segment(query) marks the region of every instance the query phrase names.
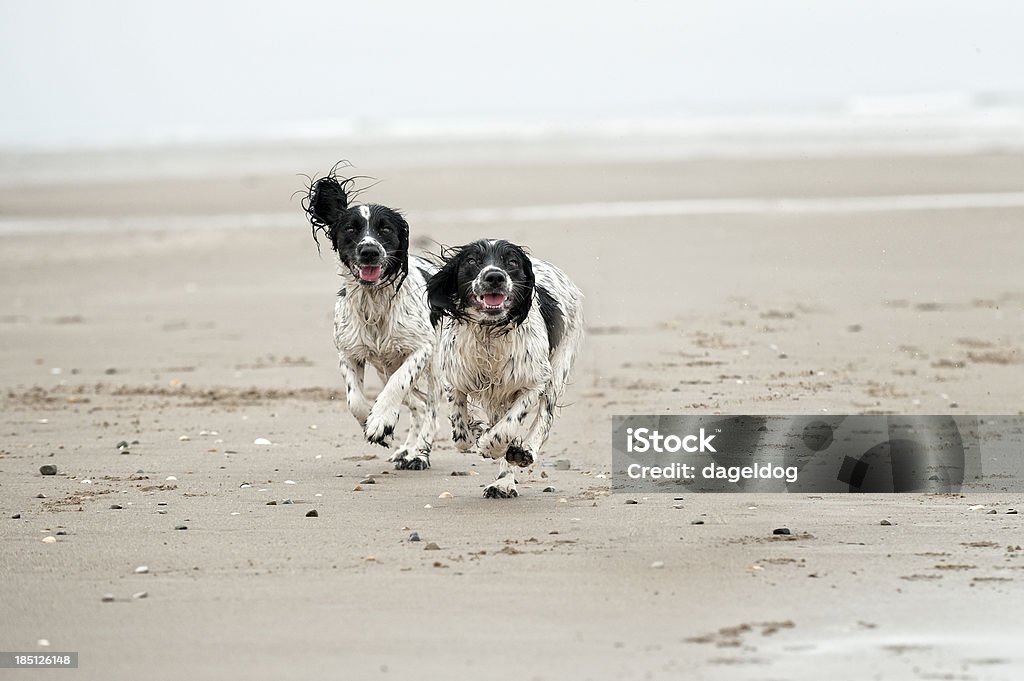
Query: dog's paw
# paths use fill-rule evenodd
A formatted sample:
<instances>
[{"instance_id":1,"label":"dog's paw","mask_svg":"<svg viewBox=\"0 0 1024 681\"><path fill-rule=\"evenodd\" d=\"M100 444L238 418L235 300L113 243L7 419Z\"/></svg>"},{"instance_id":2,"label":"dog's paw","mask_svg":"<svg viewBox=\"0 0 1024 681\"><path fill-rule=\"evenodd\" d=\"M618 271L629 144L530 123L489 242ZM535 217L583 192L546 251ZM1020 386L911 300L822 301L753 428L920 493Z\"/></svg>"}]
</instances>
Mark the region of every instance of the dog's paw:
<instances>
[{"instance_id":1,"label":"dog's paw","mask_svg":"<svg viewBox=\"0 0 1024 681\"><path fill-rule=\"evenodd\" d=\"M498 429L491 429L481 436L478 442L478 447L479 451L482 456L494 459L500 459L505 457L506 453L510 448L519 444L518 440L511 434Z\"/></svg>"},{"instance_id":2,"label":"dog's paw","mask_svg":"<svg viewBox=\"0 0 1024 681\"><path fill-rule=\"evenodd\" d=\"M528 449L515 444L509 446L505 455L505 459L510 463L519 467L526 467L532 465L535 460L535 454Z\"/></svg>"},{"instance_id":3,"label":"dog's paw","mask_svg":"<svg viewBox=\"0 0 1024 681\"><path fill-rule=\"evenodd\" d=\"M398 409L390 410L380 410L375 407L368 416L365 426L365 437L369 442L383 446L389 446L397 425L399 414Z\"/></svg>"},{"instance_id":4,"label":"dog's paw","mask_svg":"<svg viewBox=\"0 0 1024 681\"><path fill-rule=\"evenodd\" d=\"M510 472L502 475L484 488L483 497L491 499L519 497L517 490L515 476Z\"/></svg>"},{"instance_id":5,"label":"dog's paw","mask_svg":"<svg viewBox=\"0 0 1024 681\"><path fill-rule=\"evenodd\" d=\"M395 469L402 470L425 470L430 468L429 454L421 451L411 452L407 447L402 447L396 450L388 460L395 464Z\"/></svg>"},{"instance_id":6,"label":"dog's paw","mask_svg":"<svg viewBox=\"0 0 1024 681\"><path fill-rule=\"evenodd\" d=\"M405 468L404 463L409 455L409 451L407 447L403 446L395 450L388 459L389 462L395 463L395 468L400 469Z\"/></svg>"},{"instance_id":7,"label":"dog's paw","mask_svg":"<svg viewBox=\"0 0 1024 681\"><path fill-rule=\"evenodd\" d=\"M404 468L408 470L426 470L430 468L430 462L428 453L418 452L416 454L406 459Z\"/></svg>"},{"instance_id":8,"label":"dog's paw","mask_svg":"<svg viewBox=\"0 0 1024 681\"><path fill-rule=\"evenodd\" d=\"M452 439L456 449L461 452L467 452L471 450L475 443L475 439L471 438L467 433L453 433Z\"/></svg>"}]
</instances>

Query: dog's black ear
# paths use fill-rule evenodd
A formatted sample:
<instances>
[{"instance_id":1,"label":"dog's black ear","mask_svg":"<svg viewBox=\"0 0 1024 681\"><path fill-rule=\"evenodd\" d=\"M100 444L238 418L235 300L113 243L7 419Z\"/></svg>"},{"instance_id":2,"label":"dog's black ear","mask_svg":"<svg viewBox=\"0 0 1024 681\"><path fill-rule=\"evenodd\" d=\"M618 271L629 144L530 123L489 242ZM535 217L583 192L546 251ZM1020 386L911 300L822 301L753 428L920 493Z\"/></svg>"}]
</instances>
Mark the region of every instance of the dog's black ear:
<instances>
[{"instance_id":1,"label":"dog's black ear","mask_svg":"<svg viewBox=\"0 0 1024 681\"><path fill-rule=\"evenodd\" d=\"M449 256L439 271L432 276L427 283L427 297L430 310L430 321L435 328L445 315L456 319L459 315L458 271L460 267L462 252Z\"/></svg>"},{"instance_id":2,"label":"dog's black ear","mask_svg":"<svg viewBox=\"0 0 1024 681\"><path fill-rule=\"evenodd\" d=\"M327 236L335 248L334 228L341 213L348 208L349 197L346 188L349 180L339 181L333 174L312 182L303 205L312 226L313 237L319 247L317 233L323 231Z\"/></svg>"},{"instance_id":3,"label":"dog's black ear","mask_svg":"<svg viewBox=\"0 0 1024 681\"><path fill-rule=\"evenodd\" d=\"M531 259L522 249L517 247L521 264L522 278L517 277L514 283L521 293L515 297L514 306L509 310L509 321L516 326L521 325L527 318L532 306L534 290L536 282Z\"/></svg>"}]
</instances>

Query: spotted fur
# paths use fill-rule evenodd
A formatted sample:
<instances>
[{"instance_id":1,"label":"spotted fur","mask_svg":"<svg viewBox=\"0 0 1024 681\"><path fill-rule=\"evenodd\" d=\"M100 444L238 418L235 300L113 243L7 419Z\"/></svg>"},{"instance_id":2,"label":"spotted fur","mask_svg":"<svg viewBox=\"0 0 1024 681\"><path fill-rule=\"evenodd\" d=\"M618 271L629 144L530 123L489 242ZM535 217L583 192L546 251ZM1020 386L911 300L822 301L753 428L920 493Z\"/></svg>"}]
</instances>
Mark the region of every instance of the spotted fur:
<instances>
[{"instance_id":1,"label":"spotted fur","mask_svg":"<svg viewBox=\"0 0 1024 681\"><path fill-rule=\"evenodd\" d=\"M408 225L399 212L376 204L348 205L350 180L339 180L332 174L314 183L305 204L314 232L324 231L338 255L343 286L335 303L334 338L345 383L347 407L363 427L367 441L389 447L394 436L403 404L410 410L411 422L407 437L390 458L398 468L427 469L436 425L438 386L432 369L437 337L431 325L426 300L426 280L437 270L430 262L408 254ZM375 368L384 385L376 399L371 401L363 391L366 366Z\"/></svg>"},{"instance_id":2,"label":"spotted fur","mask_svg":"<svg viewBox=\"0 0 1024 681\"><path fill-rule=\"evenodd\" d=\"M557 405L567 384L583 335L582 293L562 271L547 262L527 256L521 247L502 241L479 241L452 251L441 270L428 281L432 320L440 327L438 374L449 394L453 439L456 447L466 452L475 445L481 454L499 460L499 477L485 489L485 496L499 498L518 496L513 466L525 467L535 463L549 435ZM489 295L494 301L504 295L500 310L485 303Z\"/></svg>"}]
</instances>

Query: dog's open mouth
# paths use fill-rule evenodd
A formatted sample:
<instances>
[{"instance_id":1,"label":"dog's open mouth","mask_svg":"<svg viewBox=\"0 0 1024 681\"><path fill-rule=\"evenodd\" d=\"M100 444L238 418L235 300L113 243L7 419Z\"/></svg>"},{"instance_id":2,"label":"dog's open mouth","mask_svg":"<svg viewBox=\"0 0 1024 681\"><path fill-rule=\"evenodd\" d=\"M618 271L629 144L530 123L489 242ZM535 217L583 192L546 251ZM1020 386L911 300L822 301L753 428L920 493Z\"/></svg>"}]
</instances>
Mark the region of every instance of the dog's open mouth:
<instances>
[{"instance_id":1,"label":"dog's open mouth","mask_svg":"<svg viewBox=\"0 0 1024 681\"><path fill-rule=\"evenodd\" d=\"M497 313L503 310L507 299L507 295L503 293L487 293L477 297L478 305L482 311L491 314Z\"/></svg>"},{"instance_id":2,"label":"dog's open mouth","mask_svg":"<svg viewBox=\"0 0 1024 681\"><path fill-rule=\"evenodd\" d=\"M358 266L358 276L361 281L371 283L376 282L381 278L382 272L382 266Z\"/></svg>"}]
</instances>

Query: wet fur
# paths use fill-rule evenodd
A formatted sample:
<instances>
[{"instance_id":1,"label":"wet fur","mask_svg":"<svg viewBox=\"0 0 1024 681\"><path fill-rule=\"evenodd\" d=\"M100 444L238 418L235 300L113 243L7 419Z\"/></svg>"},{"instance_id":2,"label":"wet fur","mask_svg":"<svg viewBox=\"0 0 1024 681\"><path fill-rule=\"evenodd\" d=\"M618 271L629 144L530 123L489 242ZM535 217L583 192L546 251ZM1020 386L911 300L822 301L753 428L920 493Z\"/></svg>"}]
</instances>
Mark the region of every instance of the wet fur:
<instances>
[{"instance_id":1,"label":"wet fur","mask_svg":"<svg viewBox=\"0 0 1024 681\"><path fill-rule=\"evenodd\" d=\"M567 384L583 335L582 293L562 271L547 262L530 257L521 247L501 240L485 240L447 251L443 267L427 283L432 322L439 327L438 375L447 390L452 409L453 439L457 447L466 451L476 445L481 454L500 460L498 478L484 490L487 497L507 497L519 495L512 466L527 466L535 462L549 434L557 406ZM475 277L488 268L515 261L519 266L506 273L509 279L506 313L493 319L474 313L472 299Z\"/></svg>"},{"instance_id":2,"label":"wet fur","mask_svg":"<svg viewBox=\"0 0 1024 681\"><path fill-rule=\"evenodd\" d=\"M319 248L318 234L326 235L339 258L343 284L335 304L334 337L345 385L348 408L363 427L367 441L389 447L399 419L400 406L405 405L411 412L411 424L405 443L390 456L397 468L428 469L436 421L438 387L432 371L436 336L430 322L426 296L426 280L437 270L430 262L408 254L409 226L399 211L376 204L351 205L355 178L338 178L335 167L327 176L311 183L303 205L312 226L313 236ZM358 245L369 240L382 250L380 278L377 282L363 282L357 274L359 267ZM366 366L374 367L385 386L372 403L363 392Z\"/></svg>"}]
</instances>

